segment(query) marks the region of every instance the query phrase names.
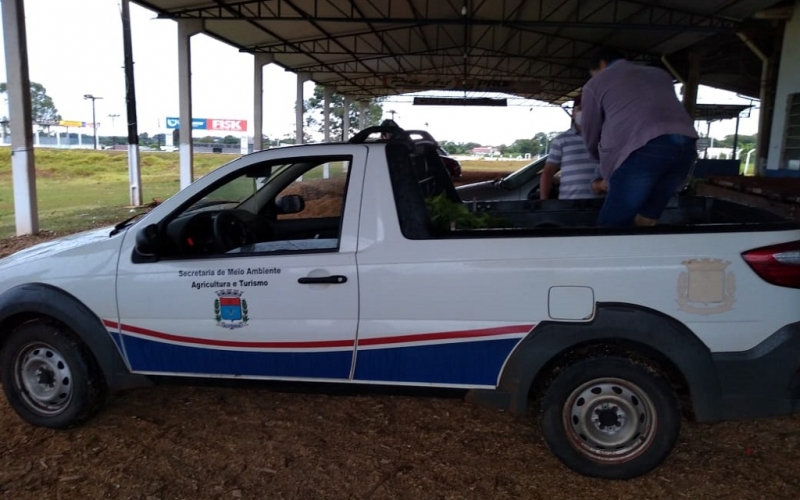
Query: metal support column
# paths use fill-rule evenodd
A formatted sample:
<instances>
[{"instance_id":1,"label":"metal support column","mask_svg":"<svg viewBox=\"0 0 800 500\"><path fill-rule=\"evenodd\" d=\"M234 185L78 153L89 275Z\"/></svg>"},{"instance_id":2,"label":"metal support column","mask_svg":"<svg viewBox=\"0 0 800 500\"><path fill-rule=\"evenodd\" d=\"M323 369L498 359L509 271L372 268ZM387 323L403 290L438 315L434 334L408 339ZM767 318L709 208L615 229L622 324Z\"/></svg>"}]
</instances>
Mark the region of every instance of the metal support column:
<instances>
[{"instance_id":1,"label":"metal support column","mask_svg":"<svg viewBox=\"0 0 800 500\"><path fill-rule=\"evenodd\" d=\"M774 110L775 90L777 74L777 66L775 54L781 50L777 35L773 55L768 56L760 49L743 33L736 33L740 38L762 62L762 69L760 85L760 99L759 122L756 146L755 175L764 175L767 163L767 154L771 132Z\"/></svg>"},{"instance_id":2,"label":"metal support column","mask_svg":"<svg viewBox=\"0 0 800 500\"><path fill-rule=\"evenodd\" d=\"M366 128L367 109L368 103L367 101L359 101L359 129L362 130Z\"/></svg>"},{"instance_id":3,"label":"metal support column","mask_svg":"<svg viewBox=\"0 0 800 500\"><path fill-rule=\"evenodd\" d=\"M275 57L271 54L266 54L256 53L254 56L254 145L254 151L264 150L263 137L263 72L264 66L273 62Z\"/></svg>"},{"instance_id":4,"label":"metal support column","mask_svg":"<svg viewBox=\"0 0 800 500\"><path fill-rule=\"evenodd\" d=\"M343 111L343 120L342 137L342 141L345 142L349 139L350 123L350 111L352 100L352 98L346 95L344 96Z\"/></svg>"},{"instance_id":5,"label":"metal support column","mask_svg":"<svg viewBox=\"0 0 800 500\"><path fill-rule=\"evenodd\" d=\"M699 83L701 72L701 66L702 58L700 53L693 51L688 55L689 63L688 78L684 86L683 99L683 104L693 121L695 116Z\"/></svg>"},{"instance_id":6,"label":"metal support column","mask_svg":"<svg viewBox=\"0 0 800 500\"><path fill-rule=\"evenodd\" d=\"M121 0L121 11L123 30L124 60L126 87L126 114L128 129L128 159L129 181L129 200L131 206L142 206L141 175L138 136L138 125L135 92L131 26L129 4L129 0Z\"/></svg>"},{"instance_id":7,"label":"metal support column","mask_svg":"<svg viewBox=\"0 0 800 500\"><path fill-rule=\"evenodd\" d=\"M296 127L295 144L304 144L303 133L304 98L303 86L305 82L310 78L306 73L297 73L296 114Z\"/></svg>"},{"instance_id":8,"label":"metal support column","mask_svg":"<svg viewBox=\"0 0 800 500\"><path fill-rule=\"evenodd\" d=\"M193 182L193 158L192 125L191 44L191 37L203 31L203 22L196 20L178 20L178 38L179 92L179 144L180 166L180 186L182 190Z\"/></svg>"},{"instance_id":9,"label":"metal support column","mask_svg":"<svg viewBox=\"0 0 800 500\"><path fill-rule=\"evenodd\" d=\"M330 142L330 106L334 89L329 86L324 86L324 97L323 120L324 142Z\"/></svg>"},{"instance_id":10,"label":"metal support column","mask_svg":"<svg viewBox=\"0 0 800 500\"><path fill-rule=\"evenodd\" d=\"M24 6L24 0L2 0L2 19L6 64L9 119L11 126L11 158L14 206L17 235L36 234L39 229L38 213L35 178L30 87Z\"/></svg>"}]
</instances>

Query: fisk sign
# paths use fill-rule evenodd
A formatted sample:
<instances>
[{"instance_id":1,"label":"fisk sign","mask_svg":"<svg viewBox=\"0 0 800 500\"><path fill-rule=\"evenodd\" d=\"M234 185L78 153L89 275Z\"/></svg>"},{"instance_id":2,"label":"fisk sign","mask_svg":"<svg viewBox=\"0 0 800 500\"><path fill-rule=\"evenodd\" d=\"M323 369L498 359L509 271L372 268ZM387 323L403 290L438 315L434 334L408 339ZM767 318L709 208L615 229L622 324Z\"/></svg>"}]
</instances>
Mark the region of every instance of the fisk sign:
<instances>
[{"instance_id":1,"label":"fisk sign","mask_svg":"<svg viewBox=\"0 0 800 500\"><path fill-rule=\"evenodd\" d=\"M234 132L247 132L247 120L225 119L192 118L192 130L199 130L227 131ZM175 117L166 117L166 125L168 129L175 129L179 128L179 118Z\"/></svg>"},{"instance_id":2,"label":"fisk sign","mask_svg":"<svg viewBox=\"0 0 800 500\"><path fill-rule=\"evenodd\" d=\"M247 131L247 124L246 120L217 119L209 119L207 122L209 130L232 131L245 132Z\"/></svg>"}]
</instances>

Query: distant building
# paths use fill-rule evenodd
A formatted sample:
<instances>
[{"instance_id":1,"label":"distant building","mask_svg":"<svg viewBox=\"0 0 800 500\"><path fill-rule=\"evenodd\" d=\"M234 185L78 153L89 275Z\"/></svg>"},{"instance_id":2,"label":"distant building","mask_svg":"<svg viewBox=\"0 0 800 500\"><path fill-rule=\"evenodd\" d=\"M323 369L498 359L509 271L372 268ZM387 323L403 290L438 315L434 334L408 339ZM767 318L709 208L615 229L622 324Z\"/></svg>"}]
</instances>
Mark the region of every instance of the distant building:
<instances>
[{"instance_id":1,"label":"distant building","mask_svg":"<svg viewBox=\"0 0 800 500\"><path fill-rule=\"evenodd\" d=\"M489 156L493 155L495 151L493 147L489 146L483 147L476 147L471 149L470 152L472 155L479 156Z\"/></svg>"}]
</instances>

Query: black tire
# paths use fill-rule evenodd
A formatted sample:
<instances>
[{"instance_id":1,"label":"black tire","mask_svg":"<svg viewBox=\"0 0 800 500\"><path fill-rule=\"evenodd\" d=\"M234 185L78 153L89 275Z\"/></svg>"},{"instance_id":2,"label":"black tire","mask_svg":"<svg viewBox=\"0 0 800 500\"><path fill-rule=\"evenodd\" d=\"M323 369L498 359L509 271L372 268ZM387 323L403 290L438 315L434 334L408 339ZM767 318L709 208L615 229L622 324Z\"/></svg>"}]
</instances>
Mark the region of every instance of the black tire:
<instances>
[{"instance_id":1,"label":"black tire","mask_svg":"<svg viewBox=\"0 0 800 500\"><path fill-rule=\"evenodd\" d=\"M4 343L0 355L0 376L5 394L11 406L21 418L32 425L57 429L69 428L80 424L94 414L103 400L104 384L98 368L88 349L60 325L39 320L24 323L12 331Z\"/></svg>"},{"instance_id":2,"label":"black tire","mask_svg":"<svg viewBox=\"0 0 800 500\"><path fill-rule=\"evenodd\" d=\"M648 366L623 357L596 357L577 362L558 373L546 391L541 408L541 425L545 440L553 453L569 468L584 475L608 479L629 479L645 474L661 464L673 449L680 431L681 415L677 399L669 383Z\"/></svg>"}]
</instances>

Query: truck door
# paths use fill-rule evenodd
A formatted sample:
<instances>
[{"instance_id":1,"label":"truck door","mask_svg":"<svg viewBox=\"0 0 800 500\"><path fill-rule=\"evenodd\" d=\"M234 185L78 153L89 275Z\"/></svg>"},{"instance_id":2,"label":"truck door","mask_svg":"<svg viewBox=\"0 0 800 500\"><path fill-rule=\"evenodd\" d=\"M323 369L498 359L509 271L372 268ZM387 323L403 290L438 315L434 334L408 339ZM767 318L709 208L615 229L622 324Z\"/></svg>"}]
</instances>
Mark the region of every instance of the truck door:
<instances>
[{"instance_id":1,"label":"truck door","mask_svg":"<svg viewBox=\"0 0 800 500\"><path fill-rule=\"evenodd\" d=\"M351 371L358 318L358 281L355 258L355 244L366 151L365 147L314 147L314 156L291 157L291 149L256 153L267 160L254 163L250 155L226 167L231 172L208 186L197 188L198 181L184 191L196 190L185 203L156 224L162 248L155 262L140 258L134 248L137 230L126 236L118 270L118 321L106 321L120 341L131 370L140 373L314 379L347 379Z\"/></svg>"}]
</instances>

